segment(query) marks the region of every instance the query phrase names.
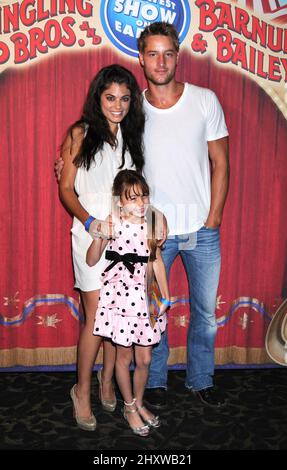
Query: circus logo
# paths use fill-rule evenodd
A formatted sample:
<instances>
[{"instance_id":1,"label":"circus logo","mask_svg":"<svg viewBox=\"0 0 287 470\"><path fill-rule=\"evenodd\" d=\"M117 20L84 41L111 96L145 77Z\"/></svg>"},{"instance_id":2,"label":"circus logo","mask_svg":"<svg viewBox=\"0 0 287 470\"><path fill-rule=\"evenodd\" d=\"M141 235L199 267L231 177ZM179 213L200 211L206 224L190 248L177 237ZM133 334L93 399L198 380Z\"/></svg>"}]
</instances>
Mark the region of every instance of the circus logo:
<instances>
[{"instance_id":1,"label":"circus logo","mask_svg":"<svg viewBox=\"0 0 287 470\"><path fill-rule=\"evenodd\" d=\"M156 21L162 21L173 24L179 33L180 43L184 39L189 29L190 21L191 17L190 12L189 1L183 0L156 0L152 1L140 0L105 0L101 2L101 23L108 38L118 49L127 54L134 57L138 56L137 39L141 32L147 25Z\"/></svg>"},{"instance_id":2,"label":"circus logo","mask_svg":"<svg viewBox=\"0 0 287 470\"><path fill-rule=\"evenodd\" d=\"M0 73L9 68L29 66L53 54L64 52L95 51L105 45L133 60L138 57L137 40L142 30L148 25L157 21L172 23L177 29L182 48L193 56L203 60L208 56L221 67L233 69L253 80L268 94L287 120L287 30L285 26L287 19L287 0L239 0L227 1L205 0L106 0L99 1L85 0L20 0L0 0Z\"/></svg>"}]
</instances>

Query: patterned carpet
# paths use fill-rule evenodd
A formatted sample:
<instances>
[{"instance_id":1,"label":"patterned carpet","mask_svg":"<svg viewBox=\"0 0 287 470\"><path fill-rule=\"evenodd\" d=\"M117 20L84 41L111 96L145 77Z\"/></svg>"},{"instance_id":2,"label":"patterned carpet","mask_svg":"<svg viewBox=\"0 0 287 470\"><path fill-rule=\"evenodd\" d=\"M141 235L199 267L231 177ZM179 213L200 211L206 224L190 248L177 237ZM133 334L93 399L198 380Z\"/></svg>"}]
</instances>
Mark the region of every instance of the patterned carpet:
<instances>
[{"instance_id":1,"label":"patterned carpet","mask_svg":"<svg viewBox=\"0 0 287 470\"><path fill-rule=\"evenodd\" d=\"M91 450L95 451L116 450L208 450L280 450L287 449L287 370L283 368L272 369L216 370L216 384L228 397L229 403L223 410L219 411L206 407L191 396L184 387L185 371L169 371L169 405L167 410L159 414L163 425L157 430L153 430L148 438L135 436L128 427L121 414L122 403L118 391L119 402L115 412L111 414L102 410L98 398L98 386L95 373L93 379L93 404L98 423L97 431L93 432L81 431L75 424L72 414L72 406L69 397L69 391L75 380L75 373L71 372L46 373L42 372L9 373L5 372L0 373L0 450Z\"/></svg>"}]
</instances>

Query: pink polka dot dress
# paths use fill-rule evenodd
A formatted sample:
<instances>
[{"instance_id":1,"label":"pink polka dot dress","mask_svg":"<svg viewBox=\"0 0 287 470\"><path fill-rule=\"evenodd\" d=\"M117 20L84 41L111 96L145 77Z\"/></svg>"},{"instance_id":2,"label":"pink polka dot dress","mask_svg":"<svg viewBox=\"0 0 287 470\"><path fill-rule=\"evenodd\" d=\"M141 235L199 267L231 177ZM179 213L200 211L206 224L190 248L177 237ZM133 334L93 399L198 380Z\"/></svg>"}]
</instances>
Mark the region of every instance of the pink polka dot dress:
<instances>
[{"instance_id":1,"label":"pink polka dot dress","mask_svg":"<svg viewBox=\"0 0 287 470\"><path fill-rule=\"evenodd\" d=\"M111 338L114 343L128 347L133 344L145 346L156 344L160 341L161 333L166 329L166 315L161 316L153 326L150 321L148 303L146 292L146 274L149 251L147 243L147 226L145 222L141 224L135 224L125 220L116 220L115 229L119 237L109 242L106 250L107 266L102 276L102 284L99 303L96 315L94 330L95 335Z\"/></svg>"}]
</instances>

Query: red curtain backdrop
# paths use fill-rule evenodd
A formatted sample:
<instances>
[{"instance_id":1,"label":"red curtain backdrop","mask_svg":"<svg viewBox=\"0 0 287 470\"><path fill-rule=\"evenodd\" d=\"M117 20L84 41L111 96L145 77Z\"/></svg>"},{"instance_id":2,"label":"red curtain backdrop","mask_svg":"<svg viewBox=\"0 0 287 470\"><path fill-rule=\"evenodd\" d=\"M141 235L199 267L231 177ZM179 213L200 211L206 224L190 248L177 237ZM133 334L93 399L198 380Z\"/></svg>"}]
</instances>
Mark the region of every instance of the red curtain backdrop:
<instances>
[{"instance_id":1,"label":"red curtain backdrop","mask_svg":"<svg viewBox=\"0 0 287 470\"><path fill-rule=\"evenodd\" d=\"M55 55L26 68L7 70L0 77L1 153L0 189L1 193L1 226L0 249L1 262L0 307L0 367L73 366L76 361L76 346L80 329L79 295L73 288L73 277L70 242L71 219L58 200L58 190L53 171L53 164L66 129L79 116L90 81L101 67L116 61L132 70L144 89L145 81L137 61L131 61L107 48L102 47L96 51ZM268 96L251 80L239 73L216 66L211 59L197 59L183 50L177 74L178 79L214 89L223 106L230 135L230 152L231 174L230 189L221 229L222 245L222 273L218 292L216 358L216 364L268 364L272 362L265 352L264 343L267 327L286 290L284 282L284 269L286 257L287 143L287 130L286 121ZM185 346L189 315L187 281L179 258L173 267L170 281L173 306L169 314L169 330L171 349L169 365L185 364Z\"/></svg>"}]
</instances>

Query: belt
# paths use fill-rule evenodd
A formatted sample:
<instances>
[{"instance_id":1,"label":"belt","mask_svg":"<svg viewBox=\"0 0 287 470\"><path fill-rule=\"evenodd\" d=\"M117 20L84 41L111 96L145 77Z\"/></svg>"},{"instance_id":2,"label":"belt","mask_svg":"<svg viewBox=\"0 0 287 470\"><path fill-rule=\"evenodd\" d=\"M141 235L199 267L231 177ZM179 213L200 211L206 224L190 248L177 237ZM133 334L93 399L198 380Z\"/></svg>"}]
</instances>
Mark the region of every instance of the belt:
<instances>
[{"instance_id":1,"label":"belt","mask_svg":"<svg viewBox=\"0 0 287 470\"><path fill-rule=\"evenodd\" d=\"M117 263L122 262L129 271L133 274L135 269L134 264L139 262L143 263L147 263L149 259L149 256L140 256L135 253L128 253L121 255L118 252L110 250L107 250L105 254L105 259L113 261L105 270L104 272L106 272L113 268Z\"/></svg>"}]
</instances>

